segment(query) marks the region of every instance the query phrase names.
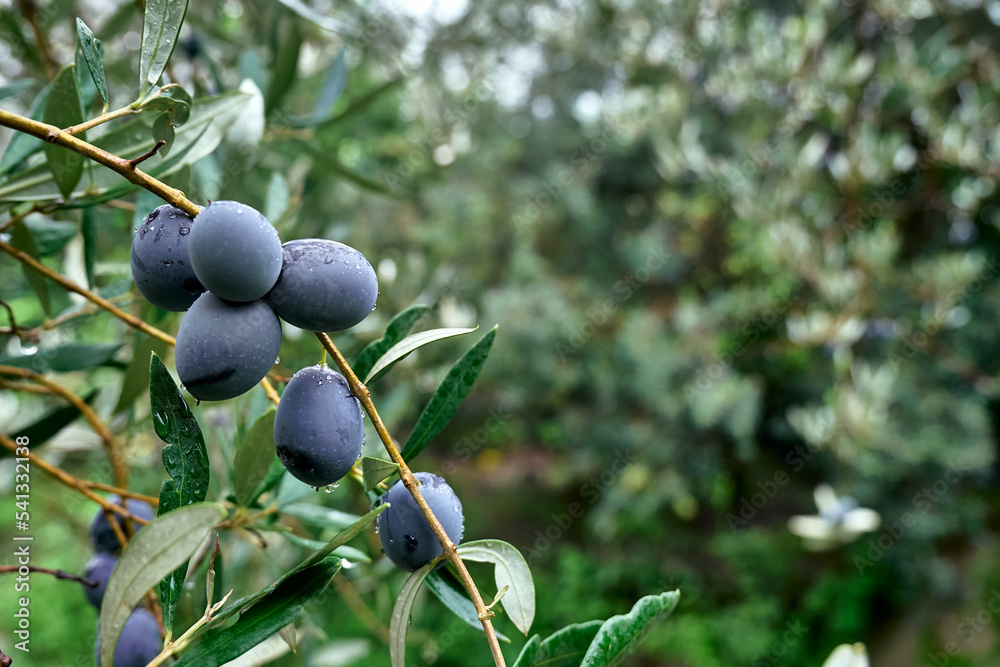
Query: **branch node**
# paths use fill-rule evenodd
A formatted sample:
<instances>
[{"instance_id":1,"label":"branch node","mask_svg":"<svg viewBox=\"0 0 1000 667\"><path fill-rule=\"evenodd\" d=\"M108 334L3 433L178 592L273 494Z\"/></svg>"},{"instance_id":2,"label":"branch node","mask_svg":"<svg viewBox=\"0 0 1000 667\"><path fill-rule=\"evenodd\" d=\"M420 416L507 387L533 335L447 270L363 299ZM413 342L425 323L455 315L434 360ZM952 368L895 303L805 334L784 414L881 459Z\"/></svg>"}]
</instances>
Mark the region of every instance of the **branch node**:
<instances>
[{"instance_id":1,"label":"branch node","mask_svg":"<svg viewBox=\"0 0 1000 667\"><path fill-rule=\"evenodd\" d=\"M154 156L162 146L166 145L166 140L160 140L155 144L151 150L146 153L128 161L127 163L131 169L135 169L138 164Z\"/></svg>"}]
</instances>

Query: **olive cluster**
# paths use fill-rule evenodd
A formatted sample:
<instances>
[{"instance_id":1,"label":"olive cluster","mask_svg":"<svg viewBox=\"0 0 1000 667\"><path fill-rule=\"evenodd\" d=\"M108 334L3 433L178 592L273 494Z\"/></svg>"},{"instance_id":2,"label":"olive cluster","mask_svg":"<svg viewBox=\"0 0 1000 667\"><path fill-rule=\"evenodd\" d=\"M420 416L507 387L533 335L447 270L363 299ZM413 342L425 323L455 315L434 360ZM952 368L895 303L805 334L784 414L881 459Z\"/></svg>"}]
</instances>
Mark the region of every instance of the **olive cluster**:
<instances>
[{"instance_id":1,"label":"olive cluster","mask_svg":"<svg viewBox=\"0 0 1000 667\"><path fill-rule=\"evenodd\" d=\"M267 375L278 354L281 341L280 318L297 327L313 331L342 331L362 321L374 308L379 289L373 267L360 252L344 244L324 239L300 239L282 244L274 227L259 211L237 201L215 201L192 217L170 205L162 205L147 215L134 236L131 257L132 275L139 290L151 303L166 310L185 311L176 339L175 358L178 376L188 391L198 400L225 400L247 392Z\"/></svg>"},{"instance_id":2,"label":"olive cluster","mask_svg":"<svg viewBox=\"0 0 1000 667\"><path fill-rule=\"evenodd\" d=\"M114 667L144 667L161 652L162 640L158 624L154 615L145 608L139 607L134 610L124 626L114 653ZM85 587L84 592L88 601L100 612L107 584L116 565L121 547L114 530L103 511L99 509L91 522L89 533L91 544L97 554L85 566L84 577L97 583L97 587ZM125 508L134 515L148 521L153 519L154 513L152 507L143 501L129 498L125 503ZM100 628L98 623L97 631L95 658L99 665L100 645ZM115 520L121 530L125 531L125 519L116 513ZM122 504L120 496L110 496L109 501L118 505ZM136 524L136 529L142 528Z\"/></svg>"},{"instance_id":3,"label":"olive cluster","mask_svg":"<svg viewBox=\"0 0 1000 667\"><path fill-rule=\"evenodd\" d=\"M301 239L281 244L277 231L257 210L236 201L215 201L193 217L167 204L149 213L135 233L131 259L133 277L141 293L158 308L185 312L176 339L175 358L178 375L188 391L199 400L224 400L245 393L266 376L278 354L281 341L281 321L311 331L341 331L360 323L374 308L379 289L373 267L359 251L340 243L322 239ZM334 484L349 472L360 455L364 440L363 412L345 377L322 364L300 369L287 384L278 405L274 425L276 452L285 467L295 478L316 487ZM384 553L401 569L416 570L442 554L441 547L406 487L399 481L383 498L392 505L379 516L377 526ZM416 473L422 493L453 543L462 539L464 519L458 497L442 478L428 473Z\"/></svg>"}]
</instances>

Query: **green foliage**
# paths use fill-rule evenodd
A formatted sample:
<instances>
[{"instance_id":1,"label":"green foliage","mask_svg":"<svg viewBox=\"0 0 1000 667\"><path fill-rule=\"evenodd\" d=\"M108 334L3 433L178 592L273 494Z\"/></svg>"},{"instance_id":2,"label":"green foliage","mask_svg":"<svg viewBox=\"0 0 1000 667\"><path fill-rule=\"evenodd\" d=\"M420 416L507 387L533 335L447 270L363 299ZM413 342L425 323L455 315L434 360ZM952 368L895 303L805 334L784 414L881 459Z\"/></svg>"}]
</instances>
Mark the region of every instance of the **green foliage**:
<instances>
[{"instance_id":1,"label":"green foliage","mask_svg":"<svg viewBox=\"0 0 1000 667\"><path fill-rule=\"evenodd\" d=\"M150 384L150 403L156 435L167 444L162 451L162 461L169 478L162 481L159 495L158 516L163 515L205 500L207 496L210 474L207 450L200 426L163 363L154 352L150 358L149 372ZM169 634L172 630L175 612L189 565L184 562L160 582L160 599L164 624Z\"/></svg>"}]
</instances>

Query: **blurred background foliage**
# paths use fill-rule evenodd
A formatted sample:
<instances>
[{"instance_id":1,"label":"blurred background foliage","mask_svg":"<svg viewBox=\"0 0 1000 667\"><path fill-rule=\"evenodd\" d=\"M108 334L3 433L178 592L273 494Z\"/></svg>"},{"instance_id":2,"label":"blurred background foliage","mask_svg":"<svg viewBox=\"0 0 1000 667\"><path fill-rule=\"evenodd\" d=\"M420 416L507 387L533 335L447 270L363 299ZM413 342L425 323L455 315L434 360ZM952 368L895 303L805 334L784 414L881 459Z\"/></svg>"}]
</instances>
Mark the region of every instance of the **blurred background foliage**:
<instances>
[{"instance_id":1,"label":"blurred background foliage","mask_svg":"<svg viewBox=\"0 0 1000 667\"><path fill-rule=\"evenodd\" d=\"M998 174L1000 1L994 0L699 2L689 1L352 3L230 0L192 4L167 74L197 97L235 89L248 78L263 92L266 128L247 110L213 154L166 179L196 199L239 199L265 212L286 239L321 235L359 247L379 270L381 297L371 318L334 340L351 354L379 335L391 316L414 302L435 307L417 327L501 324L491 360L456 419L414 467L446 474L467 508L466 539L500 537L526 552L540 593L535 629L544 635L566 624L623 613L642 595L679 587L682 605L645 643L628 665L819 665L837 643L865 641L876 665L922 665L954 642L948 665L998 665L997 614L988 606L1000 585L996 472L1000 399L994 327L1000 310ZM62 64L72 62L77 15L103 40L113 109L132 99L142 14L136 2L27 2L0 6L0 77L22 87L0 104L23 113ZM119 402L132 358L145 365L151 344L103 313L43 329L37 343L6 336L7 356L78 342L121 344L102 365L55 376L109 418L131 465L133 489L155 494L163 474L142 388ZM344 571L346 583L309 610L296 654L277 659L281 665L383 665L388 659L379 637L403 577L383 560ZM147 306L127 281L131 229L156 202L134 192L92 208L99 251L93 283L160 328L175 331L180 317ZM36 577L38 665L86 665L93 613L70 583ZM371 387L391 431L401 440L464 344L461 339L422 349ZM81 547L92 506L35 473L36 562L79 572L88 557ZM785 526L790 515L814 513L813 488L823 482L882 514L884 526L839 549L813 554ZM411 660L440 665L488 664L485 642L425 595L411 626ZM235 443L265 401L259 389L233 402L197 408L213 456L214 496L224 497ZM233 585L265 585L302 550L270 534L264 550L252 537L226 534L225 577ZM46 263L85 283L80 208L64 207L29 219L36 241L49 230ZM85 425L73 423L44 446L43 453L79 475L109 480L99 441ZM19 264L0 258L0 285L21 326L43 325L43 311ZM5 391L0 402L0 426L10 434L60 405L39 396ZM319 359L316 341L288 330L277 369L284 376ZM360 513L368 500L344 485L308 501ZM81 306L50 284L53 314ZM330 533L287 517L284 521L319 539ZM10 498L13 465L6 459L0 489ZM196 585L183 617L201 606ZM331 110L317 104L343 89Z\"/></svg>"}]
</instances>

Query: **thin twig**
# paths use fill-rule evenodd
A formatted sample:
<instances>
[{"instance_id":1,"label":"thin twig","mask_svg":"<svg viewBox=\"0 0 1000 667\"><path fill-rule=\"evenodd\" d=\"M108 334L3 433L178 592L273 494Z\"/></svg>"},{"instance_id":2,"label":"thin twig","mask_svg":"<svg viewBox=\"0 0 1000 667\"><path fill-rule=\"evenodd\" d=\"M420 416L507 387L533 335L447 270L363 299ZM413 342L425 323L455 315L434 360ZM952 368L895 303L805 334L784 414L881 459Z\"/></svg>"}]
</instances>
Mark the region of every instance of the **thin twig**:
<instances>
[{"instance_id":1,"label":"thin twig","mask_svg":"<svg viewBox=\"0 0 1000 667\"><path fill-rule=\"evenodd\" d=\"M457 551L455 546L421 494L419 488L419 482L412 473L380 417L371 399L369 390L358 378L342 354L326 333L317 332L316 336L347 380L353 394L361 403L372 422L390 457L399 467L400 478L413 497L417 505L443 549L443 554L455 567L459 577L471 598L481 622L497 667L505 667L505 662L496 633L490 620L494 614L486 606L468 570Z\"/></svg>"},{"instance_id":2,"label":"thin twig","mask_svg":"<svg viewBox=\"0 0 1000 667\"><path fill-rule=\"evenodd\" d=\"M166 145L166 140L159 140L149 151L139 156L128 161L128 165L133 169L142 162L154 156L162 146Z\"/></svg>"},{"instance_id":3,"label":"thin twig","mask_svg":"<svg viewBox=\"0 0 1000 667\"><path fill-rule=\"evenodd\" d=\"M127 470L115 445L113 436L106 425L93 408L76 395L46 378L41 374L27 369L9 366L0 365L0 374L22 378L44 386L53 393L63 398L77 409L91 425L102 441L112 465L113 477L115 485L122 488L127 487Z\"/></svg>"},{"instance_id":4,"label":"thin twig","mask_svg":"<svg viewBox=\"0 0 1000 667\"><path fill-rule=\"evenodd\" d=\"M120 319L127 324L172 345L176 342L173 337L158 329L149 325L139 318L119 308L106 299L74 282L43 264L26 253L5 242L0 239L0 250L10 255L19 261L31 267L66 289L79 294ZM4 112L0 109L0 118Z\"/></svg>"},{"instance_id":5,"label":"thin twig","mask_svg":"<svg viewBox=\"0 0 1000 667\"><path fill-rule=\"evenodd\" d=\"M0 305L7 311L10 323L10 332L15 336L21 337L20 336L13 311L9 305L4 301L0 298Z\"/></svg>"},{"instance_id":6,"label":"thin twig","mask_svg":"<svg viewBox=\"0 0 1000 667\"><path fill-rule=\"evenodd\" d=\"M10 566L0 566L0 573L5 573L18 572L21 567L26 567L29 571L53 575L58 579L69 580L78 582L90 588L95 588L101 584L99 582L92 580L60 570L58 570L30 565L24 566L8 565Z\"/></svg>"},{"instance_id":7,"label":"thin twig","mask_svg":"<svg viewBox=\"0 0 1000 667\"><path fill-rule=\"evenodd\" d=\"M183 192L171 187L129 164L129 160L115 155L65 132L58 127L0 109L0 125L38 137L49 143L67 148L117 172L130 182L158 195L165 201L193 217L200 211L199 207L185 197Z\"/></svg>"},{"instance_id":8,"label":"thin twig","mask_svg":"<svg viewBox=\"0 0 1000 667\"><path fill-rule=\"evenodd\" d=\"M114 512L137 523L145 525L148 521L131 513L125 508L118 506L107 499L93 492L86 481L79 478L50 463L33 452L29 450L25 456L29 461L64 485L74 489L106 510ZM17 452L18 448L14 441L6 434L0 431L0 444L16 455L21 456ZM110 487L118 495L129 494L127 490ZM116 525L117 521L111 524Z\"/></svg>"},{"instance_id":9,"label":"thin twig","mask_svg":"<svg viewBox=\"0 0 1000 667\"><path fill-rule=\"evenodd\" d=\"M69 127L62 131L67 134L72 135L79 134L99 125L123 116L141 113L141 109L126 106L120 109L106 113L80 124Z\"/></svg>"}]
</instances>

